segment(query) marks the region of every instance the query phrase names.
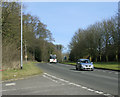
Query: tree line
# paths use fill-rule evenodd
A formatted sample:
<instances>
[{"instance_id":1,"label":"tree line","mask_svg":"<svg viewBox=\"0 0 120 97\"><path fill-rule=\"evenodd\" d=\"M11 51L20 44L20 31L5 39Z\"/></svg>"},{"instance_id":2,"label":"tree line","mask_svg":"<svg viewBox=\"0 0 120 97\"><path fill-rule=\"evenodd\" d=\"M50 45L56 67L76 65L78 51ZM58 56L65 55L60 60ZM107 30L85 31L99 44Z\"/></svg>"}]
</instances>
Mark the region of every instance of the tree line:
<instances>
[{"instance_id":1,"label":"tree line","mask_svg":"<svg viewBox=\"0 0 120 97\"><path fill-rule=\"evenodd\" d=\"M119 13L120 15L120 9L118 14L114 16L109 19L101 21L102 22L97 22L94 24L89 26L85 29L81 29L79 28L77 32L75 32L74 36L73 36L71 41L69 45L70 51L69 60L71 61L75 61L80 58L87 58L91 60L91 61L98 62L107 61L105 62L112 61L120 61L120 33L119 31L120 27L119 23L120 18Z\"/></svg>"},{"instance_id":2,"label":"tree line","mask_svg":"<svg viewBox=\"0 0 120 97\"><path fill-rule=\"evenodd\" d=\"M56 54L58 58L59 62L61 59L61 55L62 45L56 45L52 43L54 40L53 36L52 38L52 33L47 29L47 25L46 25L40 21L40 20L37 16L33 16L30 14L26 14L23 12L23 33L23 59L26 60L31 60L44 61L48 61L49 59L50 54ZM20 60L21 42L21 4L17 2L2 2L2 44L2 64L4 68L19 68L20 64Z\"/></svg>"}]
</instances>

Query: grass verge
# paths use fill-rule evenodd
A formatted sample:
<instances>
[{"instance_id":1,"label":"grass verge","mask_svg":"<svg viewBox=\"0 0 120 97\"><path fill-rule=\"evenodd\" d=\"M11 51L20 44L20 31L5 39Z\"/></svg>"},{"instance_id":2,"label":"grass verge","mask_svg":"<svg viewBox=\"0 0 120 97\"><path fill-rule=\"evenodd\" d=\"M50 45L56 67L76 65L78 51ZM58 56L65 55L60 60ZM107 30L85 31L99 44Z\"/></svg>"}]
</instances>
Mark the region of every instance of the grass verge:
<instances>
[{"instance_id":1,"label":"grass verge","mask_svg":"<svg viewBox=\"0 0 120 97\"><path fill-rule=\"evenodd\" d=\"M3 71L2 72L2 78L3 82L5 80L13 79L22 78L33 75L41 74L42 72L36 65L35 67L35 63L38 63L36 62L24 62L23 65L23 69L22 70L20 69L14 69L16 70L11 69Z\"/></svg>"},{"instance_id":2,"label":"grass verge","mask_svg":"<svg viewBox=\"0 0 120 97\"><path fill-rule=\"evenodd\" d=\"M102 68L115 70L120 70L120 63L116 62L102 62L100 63L99 61L98 63L94 63L94 67L98 68Z\"/></svg>"},{"instance_id":3,"label":"grass verge","mask_svg":"<svg viewBox=\"0 0 120 97\"><path fill-rule=\"evenodd\" d=\"M92 64L94 64L94 67L99 68L109 69L116 70L120 70L120 63L116 62L97 62ZM60 63L65 64L76 65L76 63L74 62L62 62Z\"/></svg>"}]
</instances>

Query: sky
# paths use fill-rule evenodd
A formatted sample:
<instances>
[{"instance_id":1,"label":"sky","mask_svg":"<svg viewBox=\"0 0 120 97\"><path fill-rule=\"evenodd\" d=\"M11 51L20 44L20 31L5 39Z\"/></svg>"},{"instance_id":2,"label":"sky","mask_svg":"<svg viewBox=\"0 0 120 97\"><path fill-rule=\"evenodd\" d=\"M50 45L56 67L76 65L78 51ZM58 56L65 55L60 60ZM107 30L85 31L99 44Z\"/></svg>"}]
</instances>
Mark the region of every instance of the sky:
<instances>
[{"instance_id":1,"label":"sky","mask_svg":"<svg viewBox=\"0 0 120 97\"><path fill-rule=\"evenodd\" d=\"M43 23L47 25L47 29L48 29L51 31L52 35L55 40L54 44L61 44L66 48L62 50L64 53L68 51L69 50L68 46L71 41L72 38L74 34L79 28L84 29L86 29L88 26L97 22L100 22L104 20L109 19L113 16L116 15L118 8L118 3L116 2L24 2L25 7L27 7L24 10L25 13L29 13L34 16L37 16L40 20Z\"/></svg>"}]
</instances>

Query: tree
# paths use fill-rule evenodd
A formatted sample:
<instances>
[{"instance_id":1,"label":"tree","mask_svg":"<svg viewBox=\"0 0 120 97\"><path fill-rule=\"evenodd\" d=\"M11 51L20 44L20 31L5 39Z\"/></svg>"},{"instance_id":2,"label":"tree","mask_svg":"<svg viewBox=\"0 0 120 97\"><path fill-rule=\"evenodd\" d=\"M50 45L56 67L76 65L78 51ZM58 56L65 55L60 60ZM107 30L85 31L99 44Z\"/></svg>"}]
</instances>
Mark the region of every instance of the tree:
<instances>
[{"instance_id":1,"label":"tree","mask_svg":"<svg viewBox=\"0 0 120 97\"><path fill-rule=\"evenodd\" d=\"M16 69L16 66L19 66L20 52L20 5L18 3L12 2L2 2L2 42L3 42L2 46L2 50L3 56L2 55L3 60L1 61L3 61L3 65L7 67L9 62L9 67L15 67Z\"/></svg>"},{"instance_id":2,"label":"tree","mask_svg":"<svg viewBox=\"0 0 120 97\"><path fill-rule=\"evenodd\" d=\"M70 43L69 47L71 51L70 52L70 60L72 61L76 61L76 59L81 58L88 58L92 61L110 61L118 61L119 59L118 60L120 54L119 49L120 49L119 40L120 40L118 28L119 28L119 23L117 23L118 17L114 16L116 17L111 17L111 19L110 19L95 23L96 24L91 25L87 28L84 30L78 29L78 30L73 37Z\"/></svg>"},{"instance_id":3,"label":"tree","mask_svg":"<svg viewBox=\"0 0 120 97\"><path fill-rule=\"evenodd\" d=\"M60 51L56 49L54 44L52 43L54 40L52 37L52 33L47 29L47 25L46 25L40 21L38 17L34 16L30 15L32 14L27 14L23 13L23 48L23 52L24 60L27 53L28 58L26 59L31 60L44 61L48 61L50 53L53 52L55 52L58 56L60 53ZM2 22L3 40L3 66L9 68L7 67L12 68L16 66L19 68L20 60L20 45L21 39L20 41L21 35L20 37L21 27L21 12L20 4L16 2L3 2L2 5ZM25 50L26 48L27 50L27 51ZM9 62L9 66L8 64ZM62 48L61 49L62 51Z\"/></svg>"}]
</instances>

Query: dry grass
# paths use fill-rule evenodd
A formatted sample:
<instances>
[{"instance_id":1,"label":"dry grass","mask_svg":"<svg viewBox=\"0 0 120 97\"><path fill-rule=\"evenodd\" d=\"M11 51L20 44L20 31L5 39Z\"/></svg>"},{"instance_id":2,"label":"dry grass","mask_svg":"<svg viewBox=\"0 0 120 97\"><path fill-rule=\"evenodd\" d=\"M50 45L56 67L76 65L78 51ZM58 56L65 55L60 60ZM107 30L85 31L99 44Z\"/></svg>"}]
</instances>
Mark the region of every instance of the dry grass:
<instances>
[{"instance_id":1,"label":"dry grass","mask_svg":"<svg viewBox=\"0 0 120 97\"><path fill-rule=\"evenodd\" d=\"M2 80L7 80L12 79L21 78L33 75L41 74L42 72L39 68L35 66L35 63L37 62L28 62L23 64L23 69L22 70L20 69L10 69L3 71L2 72Z\"/></svg>"}]
</instances>

